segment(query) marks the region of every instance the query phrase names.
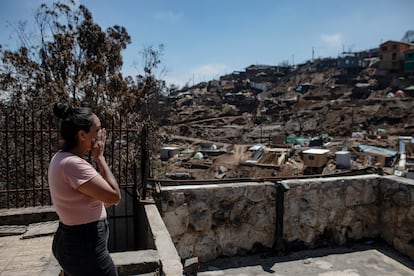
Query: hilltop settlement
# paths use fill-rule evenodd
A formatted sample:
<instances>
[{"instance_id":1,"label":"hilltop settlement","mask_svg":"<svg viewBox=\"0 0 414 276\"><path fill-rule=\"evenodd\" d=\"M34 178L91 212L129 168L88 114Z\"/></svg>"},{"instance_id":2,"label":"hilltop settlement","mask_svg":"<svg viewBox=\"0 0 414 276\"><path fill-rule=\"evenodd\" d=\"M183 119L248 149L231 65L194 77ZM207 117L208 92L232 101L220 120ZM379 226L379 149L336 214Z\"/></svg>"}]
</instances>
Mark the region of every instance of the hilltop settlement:
<instances>
[{"instance_id":1,"label":"hilltop settlement","mask_svg":"<svg viewBox=\"0 0 414 276\"><path fill-rule=\"evenodd\" d=\"M398 41L386 41L377 48L359 52L347 52L336 58L316 59L303 64L278 66L252 65L241 71L222 76L217 80L201 83L174 91L162 103L170 109L170 114L163 122L163 146L160 151L160 162L154 162L152 174L153 179L182 180L186 179L199 180L246 178L258 179L300 177L312 175L358 174L368 172L397 175L414 179L414 112L413 108L414 86L414 43Z\"/></svg>"}]
</instances>

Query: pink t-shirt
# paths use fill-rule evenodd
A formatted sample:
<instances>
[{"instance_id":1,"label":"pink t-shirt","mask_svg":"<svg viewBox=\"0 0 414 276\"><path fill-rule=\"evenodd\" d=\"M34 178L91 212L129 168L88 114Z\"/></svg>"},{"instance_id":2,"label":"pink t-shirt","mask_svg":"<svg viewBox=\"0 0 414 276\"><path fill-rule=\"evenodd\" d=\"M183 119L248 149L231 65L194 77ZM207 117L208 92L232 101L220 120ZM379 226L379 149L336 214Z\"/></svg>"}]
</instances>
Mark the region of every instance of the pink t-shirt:
<instances>
[{"instance_id":1,"label":"pink t-shirt","mask_svg":"<svg viewBox=\"0 0 414 276\"><path fill-rule=\"evenodd\" d=\"M88 223L106 218L106 210L102 201L97 200L78 191L78 187L99 174L92 165L82 158L69 152L58 151L53 157L49 165L48 175L49 185L52 201L61 222L67 225L76 225Z\"/></svg>"}]
</instances>

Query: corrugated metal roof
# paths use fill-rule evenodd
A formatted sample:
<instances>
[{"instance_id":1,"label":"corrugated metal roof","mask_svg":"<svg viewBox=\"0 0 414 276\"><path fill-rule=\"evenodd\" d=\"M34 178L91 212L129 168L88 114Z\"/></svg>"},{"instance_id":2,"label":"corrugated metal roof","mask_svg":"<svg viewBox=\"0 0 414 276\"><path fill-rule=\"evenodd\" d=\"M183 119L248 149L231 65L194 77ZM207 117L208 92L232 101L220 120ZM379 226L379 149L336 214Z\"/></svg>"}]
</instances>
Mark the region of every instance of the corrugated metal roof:
<instances>
[{"instance_id":1,"label":"corrugated metal roof","mask_svg":"<svg viewBox=\"0 0 414 276\"><path fill-rule=\"evenodd\" d=\"M383 148L373 146L365 145L359 145L360 150L364 152L365 153L387 157L392 157L396 155L398 153L395 151Z\"/></svg>"}]
</instances>

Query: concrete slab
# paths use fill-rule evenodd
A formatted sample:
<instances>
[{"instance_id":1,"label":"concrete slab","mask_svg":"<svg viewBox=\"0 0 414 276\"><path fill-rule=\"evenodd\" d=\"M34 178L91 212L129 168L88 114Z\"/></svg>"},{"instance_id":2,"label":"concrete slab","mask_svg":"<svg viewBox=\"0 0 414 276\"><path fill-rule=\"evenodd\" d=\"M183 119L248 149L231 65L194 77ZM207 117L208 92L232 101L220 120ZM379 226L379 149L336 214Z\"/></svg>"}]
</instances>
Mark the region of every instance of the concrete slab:
<instances>
[{"instance_id":1,"label":"concrete slab","mask_svg":"<svg viewBox=\"0 0 414 276\"><path fill-rule=\"evenodd\" d=\"M286 256L263 256L258 255L232 258L223 258L210 262L201 265L198 275L202 276L237 275L239 276L244 275L252 276L256 275L295 276L311 275L326 276L363 276L414 275L414 262L410 259L400 254L386 245L377 243L372 245L358 244L350 248L346 247L328 248L302 251L293 253Z\"/></svg>"},{"instance_id":2,"label":"concrete slab","mask_svg":"<svg viewBox=\"0 0 414 276\"><path fill-rule=\"evenodd\" d=\"M50 235L54 235L58 227L59 223L59 221L50 221L48 222L44 222L29 224L28 228L26 233L23 234L21 238L23 239L27 239L37 237Z\"/></svg>"},{"instance_id":3,"label":"concrete slab","mask_svg":"<svg viewBox=\"0 0 414 276\"><path fill-rule=\"evenodd\" d=\"M2 225L4 226L0 226L0 236L4 236L19 235L24 234L27 230L27 226L23 225Z\"/></svg>"},{"instance_id":4,"label":"concrete slab","mask_svg":"<svg viewBox=\"0 0 414 276\"><path fill-rule=\"evenodd\" d=\"M15 235L14 236L0 237L0 276L18 275L20 276L25 275L58 275L60 271L60 267L54 258L51 251L51 247L53 236L46 236L29 239L21 239L21 236ZM45 271L51 272L49 274Z\"/></svg>"},{"instance_id":5,"label":"concrete slab","mask_svg":"<svg viewBox=\"0 0 414 276\"><path fill-rule=\"evenodd\" d=\"M198 275L207 276L227 275L250 276L259 275L292 276L301 275L340 276L344 275L353 276L363 275L370 276L400 275L405 276L414 275L414 261L399 253L383 243L375 241L369 244L357 244L347 247L325 248L295 252L288 255L275 256L270 253L250 256L227 258L221 258L211 262L201 264ZM61 269L51 251L53 236L43 236L27 239L22 239L20 234L11 236L0 237L0 276L26 275L35 276L59 275ZM116 265L136 266L141 261L145 262L154 269L159 263L159 252L148 250L148 251L119 253L112 253Z\"/></svg>"},{"instance_id":6,"label":"concrete slab","mask_svg":"<svg viewBox=\"0 0 414 276\"><path fill-rule=\"evenodd\" d=\"M60 274L61 268L59 264L52 254L52 250L53 234L56 230L58 223L54 221L52 222L47 222L31 224L28 232L22 235L0 236L0 276L52 276L56 276ZM155 271L159 270L160 266L159 256L157 250L139 250L141 251L110 253L121 275L139 275L147 273L154 275Z\"/></svg>"}]
</instances>

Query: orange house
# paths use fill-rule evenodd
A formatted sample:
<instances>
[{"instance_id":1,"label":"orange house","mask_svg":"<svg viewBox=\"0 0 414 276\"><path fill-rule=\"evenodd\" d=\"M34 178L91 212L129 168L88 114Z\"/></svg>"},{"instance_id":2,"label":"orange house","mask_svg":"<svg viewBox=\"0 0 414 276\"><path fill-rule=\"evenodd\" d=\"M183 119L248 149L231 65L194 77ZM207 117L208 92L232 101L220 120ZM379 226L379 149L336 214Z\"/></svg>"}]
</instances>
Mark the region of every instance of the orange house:
<instances>
[{"instance_id":1,"label":"orange house","mask_svg":"<svg viewBox=\"0 0 414 276\"><path fill-rule=\"evenodd\" d=\"M399 72L403 72L404 66L404 54L407 50L414 49L414 43L411 43L399 41L393 41L389 40L381 44L379 48L379 53L380 59L379 68L385 70Z\"/></svg>"}]
</instances>

